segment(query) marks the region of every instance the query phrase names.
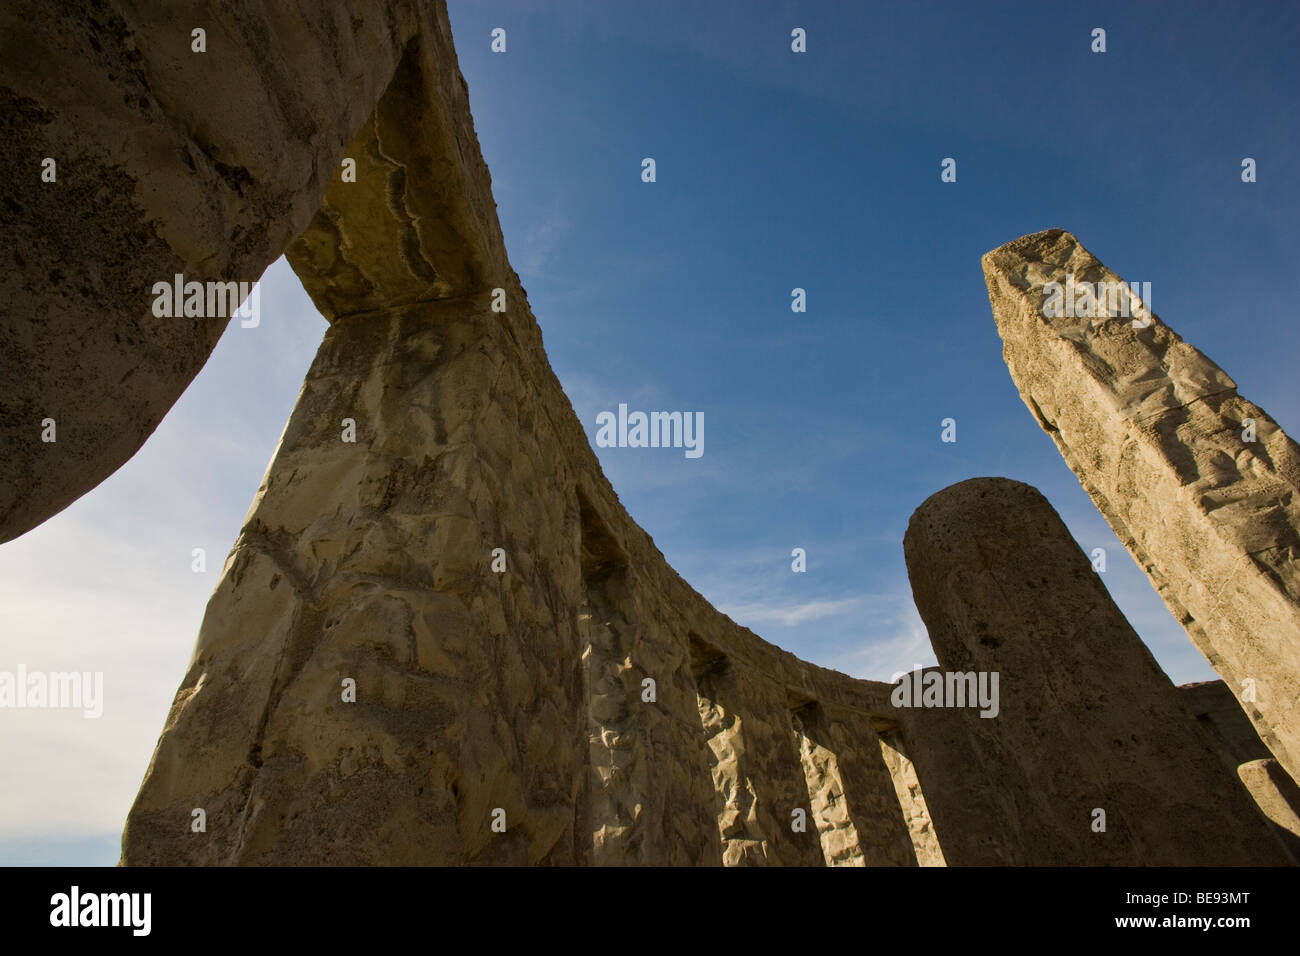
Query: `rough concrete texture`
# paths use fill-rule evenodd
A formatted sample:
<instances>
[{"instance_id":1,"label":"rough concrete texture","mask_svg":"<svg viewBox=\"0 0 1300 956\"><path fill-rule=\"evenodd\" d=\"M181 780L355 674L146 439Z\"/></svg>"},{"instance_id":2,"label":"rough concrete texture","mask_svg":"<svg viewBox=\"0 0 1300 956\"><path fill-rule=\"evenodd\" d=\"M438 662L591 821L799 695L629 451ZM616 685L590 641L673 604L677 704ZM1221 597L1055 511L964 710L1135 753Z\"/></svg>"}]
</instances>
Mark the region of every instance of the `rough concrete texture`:
<instances>
[{"instance_id":1,"label":"rough concrete texture","mask_svg":"<svg viewBox=\"0 0 1300 956\"><path fill-rule=\"evenodd\" d=\"M236 2L69 4L16 0L0 6L0 166L11 171L0 186L0 230L6 238L5 268L0 269L0 447L0 541L11 540L56 513L99 483L136 452L204 363L228 322L228 307L205 317L160 318L153 314L154 284L182 273L188 281L255 280L315 215L328 184L339 176L342 150L366 119L412 36L438 19L415 3ZM193 52L191 30L206 30L206 53ZM55 420L55 442L41 441L46 418ZM54 159L55 182L42 181L45 158Z\"/></svg>"},{"instance_id":2,"label":"rough concrete texture","mask_svg":"<svg viewBox=\"0 0 1300 956\"><path fill-rule=\"evenodd\" d=\"M1051 281L1122 282L1066 231L1054 229L1024 237L985 254L982 264L1007 366L1023 398L1099 508L1198 647L1240 697L1253 687L1253 700L1242 701L1270 750L1295 778L1300 773L1300 449L1263 410L1238 395L1232 378L1153 315L1142 329L1124 317L1046 317L1044 285ZM1254 422L1255 441L1243 441L1248 418Z\"/></svg>"},{"instance_id":3,"label":"rough concrete texture","mask_svg":"<svg viewBox=\"0 0 1300 956\"><path fill-rule=\"evenodd\" d=\"M947 866L935 829L932 817L924 796L914 763L906 755L907 747L898 728L893 726L881 730L879 735L886 768L891 776L919 866ZM932 729L928 726L925 733L931 733Z\"/></svg>"},{"instance_id":4,"label":"rough concrete texture","mask_svg":"<svg viewBox=\"0 0 1300 956\"><path fill-rule=\"evenodd\" d=\"M1248 761L1270 758L1271 754L1260 738L1253 724L1241 708L1232 691L1223 680L1188 683L1178 687L1179 695L1185 707L1197 721L1226 761L1234 768Z\"/></svg>"},{"instance_id":5,"label":"rough concrete texture","mask_svg":"<svg viewBox=\"0 0 1300 956\"><path fill-rule=\"evenodd\" d=\"M923 784L924 815L905 810L921 865L1013 866L1026 864L1023 849L1033 838L1021 832L1022 815L1032 811L1032 799L1008 773L1004 780L987 768L989 759L976 744L980 736L979 718L961 710L945 708L897 708L898 734L885 737L894 754L886 754L891 768L906 760L911 779ZM924 844L918 842L917 832L924 834L925 819L933 820L933 839ZM996 735L1000 726L1000 717L982 735ZM927 667L926 673L941 670Z\"/></svg>"},{"instance_id":6,"label":"rough concrete texture","mask_svg":"<svg viewBox=\"0 0 1300 956\"><path fill-rule=\"evenodd\" d=\"M1213 747L1229 769L1237 774L1260 808L1274 824L1276 833L1290 852L1295 863L1300 864L1300 788L1272 756L1259 737L1252 723L1242 710L1232 692L1222 680L1182 685L1178 688L1180 699L1199 724Z\"/></svg>"},{"instance_id":7,"label":"rough concrete texture","mask_svg":"<svg viewBox=\"0 0 1300 956\"><path fill-rule=\"evenodd\" d=\"M123 836L124 863L458 863L727 864L916 863L908 822L874 728L888 720L887 685L855 680L799 661L733 624L682 582L618 503L548 362L525 296L508 264L446 24L422 33L345 155L358 157L358 183L336 183L288 257L331 325L206 614L193 658ZM190 829L195 807L206 810L206 832ZM344 418L356 421L357 442L343 442ZM506 293L506 312L491 311L496 287ZM342 700L346 679L356 680L356 703ZM506 570L491 570L500 547Z\"/></svg>"},{"instance_id":8,"label":"rough concrete texture","mask_svg":"<svg viewBox=\"0 0 1300 956\"><path fill-rule=\"evenodd\" d=\"M227 319L154 320L151 285L171 278L252 280L283 250L330 326L206 611L198 641L123 834L123 864L484 864L927 865L1031 862L1270 862L1279 851L1264 820L1186 717L1148 732L1144 723L1167 718L1168 681L1136 651L1121 674L1143 742L1116 735L1129 769L1089 772L1090 790L1070 785L1074 753L1038 739L1046 726L1100 760L1115 724L1079 710L1075 688L1058 713L1021 701L992 723L955 710L895 709L886 683L853 679L802 661L737 626L683 582L621 506L548 362L524 292L509 265L442 3L208 3L177 12L135 2L53 13L24 0L0 10L0 96L6 101L3 161L33 173L30 189L15 181L0 206L15 266L2 279L1 383L0 541L21 533L84 493L134 452L201 366ZM1042 622L1004 568L971 568L919 590L925 608ZM1071 682L1066 659L1092 677L1122 640L1072 644L1056 660L1018 646L1010 666L1025 687ZM1102 618L1104 634L1120 633L1111 608L1062 560L1051 601ZM1097 792L1120 812L1109 839L1080 844L1088 822L1049 804L1053 796L1089 803ZM1010 590L983 609L972 604L993 578ZM58 159L58 182L39 184L42 157ZM37 444L43 417L57 419L58 442ZM969 636L945 630L936 641L952 655ZM207 53L189 51L194 27L206 28ZM965 515L958 544L987 521ZM343 157L356 160L356 182L339 177ZM1128 819L1139 795L1153 821ZM921 562L939 568L945 541Z\"/></svg>"},{"instance_id":9,"label":"rough concrete texture","mask_svg":"<svg viewBox=\"0 0 1300 956\"><path fill-rule=\"evenodd\" d=\"M1273 824L1280 840L1287 849L1294 864L1300 864L1300 789L1275 759L1268 758L1244 762L1236 770L1243 784L1263 813Z\"/></svg>"},{"instance_id":10,"label":"rough concrete texture","mask_svg":"<svg viewBox=\"0 0 1300 956\"><path fill-rule=\"evenodd\" d=\"M1117 607L1051 505L1033 487L1006 479L984 478L961 482L929 497L911 517L903 544L914 597L944 673L999 673L1000 713L987 719L972 708L957 713L955 722L968 739L970 762L916 760L932 811L940 809L948 780L959 774L990 796L965 805L983 818L965 820L970 831L939 830L947 862L1047 865L1264 865L1290 862L1269 824L1199 732L1176 691ZM1094 829L1097 809L1104 811L1104 833Z\"/></svg>"},{"instance_id":11,"label":"rough concrete texture","mask_svg":"<svg viewBox=\"0 0 1300 956\"><path fill-rule=\"evenodd\" d=\"M550 369L511 327L533 324L518 286L510 285L511 315L491 313L489 292L334 320L205 616L196 650L124 834L124 863L822 863L817 833L843 823L818 817L809 795L843 790L865 855L906 863L912 844L875 736L872 714L887 714L886 685L858 681L805 664L732 624L683 583L621 509ZM803 767L789 699L826 703L834 748L847 740L867 749L832 781ZM190 832L192 809L206 810L207 832ZM341 441L344 417L357 422L356 444ZM490 571L495 547L505 551L505 573ZM342 683L356 680L356 703L342 701ZM796 808L807 814L805 833L790 828ZM505 833L491 830L496 809L505 810Z\"/></svg>"},{"instance_id":12,"label":"rough concrete texture","mask_svg":"<svg viewBox=\"0 0 1300 956\"><path fill-rule=\"evenodd\" d=\"M805 835L790 832L790 814L826 785L805 778L786 695L837 702L848 740L873 741L872 712L884 711L884 688L805 665L735 626L679 581L618 506L571 414L562 419L558 383L528 360L485 294L338 320L331 328L207 613L195 656L128 824L123 857L126 863L819 863L818 819L813 811ZM884 812L886 825L858 837L872 852L903 862L911 846L888 772L878 754L846 788L849 808ZM699 713L707 693L725 710L721 736ZM692 667L703 654L719 676L696 687ZM207 809L207 833L188 831L193 807ZM344 416L359 423L356 445L339 440ZM752 844L732 840L740 815L754 836ZM357 703L341 701L341 682L357 680ZM495 547L504 548L507 571L490 572ZM505 810L506 833L490 829L495 808ZM655 680L655 701L644 701L645 678Z\"/></svg>"}]
</instances>

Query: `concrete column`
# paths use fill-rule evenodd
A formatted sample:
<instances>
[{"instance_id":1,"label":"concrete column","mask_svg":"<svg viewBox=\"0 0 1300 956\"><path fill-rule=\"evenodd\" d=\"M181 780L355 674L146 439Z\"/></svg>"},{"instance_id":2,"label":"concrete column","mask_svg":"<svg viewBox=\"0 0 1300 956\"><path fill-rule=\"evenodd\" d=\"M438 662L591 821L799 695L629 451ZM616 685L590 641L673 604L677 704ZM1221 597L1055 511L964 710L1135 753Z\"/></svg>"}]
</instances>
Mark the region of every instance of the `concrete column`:
<instances>
[{"instance_id":1,"label":"concrete column","mask_svg":"<svg viewBox=\"0 0 1300 956\"><path fill-rule=\"evenodd\" d=\"M1300 777L1300 449L1262 409L1238 395L1233 379L1145 308L1121 316L1113 305L1130 305L1126 286L1066 231L1054 229L1021 238L984 255L983 268L1007 366L1025 402L1113 528L1197 646L1225 680L1256 725L1261 738L1294 779ZM1090 298L1105 297L1105 309L1090 307L1083 286Z\"/></svg>"},{"instance_id":2,"label":"concrete column","mask_svg":"<svg viewBox=\"0 0 1300 956\"><path fill-rule=\"evenodd\" d=\"M918 767L949 864L965 863L938 798L949 778L958 777L980 782L976 790L993 796L980 806L982 819L968 822L1005 843L1009 863L1043 865L1109 865L1282 864L1288 857L1249 796L1206 743L1171 683L1123 616L1051 505L1033 487L1006 479L982 478L961 482L928 498L912 517L903 543L913 592L946 678L959 674L998 675L996 717L981 717L976 706L955 711L968 736L959 762ZM911 724L923 728L927 709L911 707Z\"/></svg>"}]
</instances>

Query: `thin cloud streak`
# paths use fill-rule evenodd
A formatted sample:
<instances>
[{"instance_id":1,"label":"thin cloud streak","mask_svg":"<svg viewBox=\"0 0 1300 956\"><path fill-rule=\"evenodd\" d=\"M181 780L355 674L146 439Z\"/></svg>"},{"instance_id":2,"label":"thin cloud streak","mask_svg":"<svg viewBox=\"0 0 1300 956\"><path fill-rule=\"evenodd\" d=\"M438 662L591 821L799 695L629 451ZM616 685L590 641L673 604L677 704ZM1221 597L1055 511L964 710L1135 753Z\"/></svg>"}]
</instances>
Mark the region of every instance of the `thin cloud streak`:
<instances>
[{"instance_id":1,"label":"thin cloud streak","mask_svg":"<svg viewBox=\"0 0 1300 956\"><path fill-rule=\"evenodd\" d=\"M776 623L790 628L811 621L845 614L861 605L863 599L855 597L835 600L816 600L793 605L752 604L718 609L740 623L751 622Z\"/></svg>"}]
</instances>

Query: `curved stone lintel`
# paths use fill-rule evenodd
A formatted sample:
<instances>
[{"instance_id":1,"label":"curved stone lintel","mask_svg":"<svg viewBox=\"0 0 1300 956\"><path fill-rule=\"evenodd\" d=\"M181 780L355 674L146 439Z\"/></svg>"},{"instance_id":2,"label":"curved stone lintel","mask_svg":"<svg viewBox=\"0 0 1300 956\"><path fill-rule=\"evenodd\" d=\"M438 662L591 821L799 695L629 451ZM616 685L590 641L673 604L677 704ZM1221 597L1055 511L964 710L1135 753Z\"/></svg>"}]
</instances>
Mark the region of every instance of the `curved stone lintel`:
<instances>
[{"instance_id":1,"label":"curved stone lintel","mask_svg":"<svg viewBox=\"0 0 1300 956\"><path fill-rule=\"evenodd\" d=\"M63 5L17 0L0 6L0 167L0 230L6 239L0 284L0 542L12 539L52 516L105 479L139 449L202 366L228 323L231 307L205 298L203 316L156 316L156 282L255 282L312 219L329 184L339 177L343 150L366 121L421 23L446 12L404 0L382 3L228 3ZM203 27L205 52L195 52L192 30ZM46 160L53 161L54 181L45 181Z\"/></svg>"}]
</instances>

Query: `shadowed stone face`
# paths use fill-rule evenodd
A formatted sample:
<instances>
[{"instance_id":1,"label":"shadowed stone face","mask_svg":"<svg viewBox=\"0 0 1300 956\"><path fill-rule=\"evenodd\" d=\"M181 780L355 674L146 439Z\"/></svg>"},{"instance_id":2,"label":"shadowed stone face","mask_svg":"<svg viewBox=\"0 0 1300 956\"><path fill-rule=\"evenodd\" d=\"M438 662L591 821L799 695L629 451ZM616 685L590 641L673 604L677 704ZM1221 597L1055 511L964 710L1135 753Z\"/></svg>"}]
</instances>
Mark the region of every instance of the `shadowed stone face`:
<instances>
[{"instance_id":1,"label":"shadowed stone face","mask_svg":"<svg viewBox=\"0 0 1300 956\"><path fill-rule=\"evenodd\" d=\"M277 3L55 4L17 0L0 5L0 165L0 231L6 237L0 291L0 542L14 538L58 512L116 470L141 446L204 363L228 323L230 308L205 308L203 316L155 316L155 282L255 281L309 223L329 183L338 178L343 149L371 112L420 22L414 5L285 0ZM205 24L204 53L193 50L195 24ZM55 421L54 441L41 441L46 418ZM42 179L45 159L53 159L53 182Z\"/></svg>"},{"instance_id":2,"label":"shadowed stone face","mask_svg":"<svg viewBox=\"0 0 1300 956\"><path fill-rule=\"evenodd\" d=\"M584 786L586 723L578 620L563 610L581 604L577 552L547 544L577 540L578 514L572 498L518 485L546 466L546 453L536 440L505 426L504 414L541 416L527 385L511 370L485 295L342 319L331 326L206 614L194 656L123 841L127 862L282 863L581 863L586 851L577 799ZM184 824L187 803L207 808L208 836L193 841ZM487 571L495 546L505 546L516 570L507 576ZM503 527L499 501L529 514L528 526ZM340 438L343 418L358 422L355 443ZM507 832L491 831L491 813L504 809ZM505 402L494 405L484 384L493 382ZM344 699L346 680L355 681L355 700ZM517 434L509 448L491 436Z\"/></svg>"},{"instance_id":3,"label":"shadowed stone face","mask_svg":"<svg viewBox=\"0 0 1300 956\"><path fill-rule=\"evenodd\" d=\"M932 765L918 757L918 770L927 771L931 808L945 805L949 779L969 778L954 789L975 792L959 810L970 815L962 829L941 828L948 863L1117 865L1284 864L1290 860L1248 795L1201 736L1174 688L1123 616L1051 505L1033 487L1006 479L984 478L963 481L928 498L911 518L903 544L914 597L944 671L999 674L1000 708L996 718L982 718L973 708L951 714L969 741L970 762ZM1098 811L1104 812L1104 830L1096 829Z\"/></svg>"},{"instance_id":4,"label":"shadowed stone face","mask_svg":"<svg viewBox=\"0 0 1300 956\"><path fill-rule=\"evenodd\" d=\"M1271 861L1240 788L1210 774L1165 705L1168 687L1044 502L1025 486L1001 482L1011 508L971 515L966 484L928 501L909 531L909 567L941 660L1006 668L1045 696L1007 703L995 722L965 712L893 709L888 685L821 669L769 644L717 611L677 575L617 500L545 355L540 331L507 257L442 3L246 3L52 14L24 0L0 10L0 96L10 128L0 146L13 169L32 168L33 190L12 185L0 205L16 269L0 271L0 300L13 310L0 329L0 440L0 542L25 531L90 489L136 450L206 359L228 319L223 314L161 319L149 310L156 281L254 279L283 250L330 326L208 606L197 642L123 835L123 864L421 864L900 865L1076 859L1107 863L1177 860L1188 833L1222 832L1196 845L1195 862ZM1227 393L1217 370L1196 368L1147 395L1148 368L1128 362L1145 421ZM1075 812L1101 793L1121 814L1112 842L1087 842ZM978 621L1064 643L1051 654L1024 640L999 650ZM1091 712L1114 654L1125 699ZM1005 540L1039 534L1031 574ZM208 23L207 58L190 48L191 19ZM1142 799L1166 816L1134 825L1124 822ZM60 156L59 180L39 186L41 157ZM58 443L39 443L41 418L58 421ZM1210 473L1209 463L1183 455L1180 473ZM970 542L988 532L1002 549L986 554ZM1105 750L1112 732L1131 768ZM355 180L340 177L343 156L354 160Z\"/></svg>"},{"instance_id":5,"label":"shadowed stone face","mask_svg":"<svg viewBox=\"0 0 1300 956\"><path fill-rule=\"evenodd\" d=\"M1130 317L1045 315L1046 283L1075 281L1122 283L1070 234L1056 228L1019 239L984 255L983 268L1007 366L1023 398L1099 508L1198 647L1232 687L1266 744L1294 777L1300 769L1300 449L1262 409L1238 395L1233 379L1154 316L1136 323Z\"/></svg>"},{"instance_id":6,"label":"shadowed stone face","mask_svg":"<svg viewBox=\"0 0 1300 956\"><path fill-rule=\"evenodd\" d=\"M514 329L534 325L519 287L507 289L517 311L509 322L490 310L491 292L344 316L331 325L205 615L197 645L123 836L124 864L404 863L813 865L857 860L915 863L906 821L874 728L885 710L885 687L808 665L734 625L680 580L619 505L538 346ZM194 808L205 810L206 831L189 829ZM342 440L344 418L356 422L356 442ZM499 547L506 563L499 574L490 568Z\"/></svg>"},{"instance_id":7,"label":"shadowed stone face","mask_svg":"<svg viewBox=\"0 0 1300 956\"><path fill-rule=\"evenodd\" d=\"M344 153L357 159L357 182L336 182L287 256L331 326L206 613L198 643L123 836L123 863L373 863L816 864L862 860L914 865L916 856L898 793L905 790L923 840L934 837L904 760L888 766L874 728L883 721L887 686L816 668L768 644L717 612L677 576L618 503L546 358L539 329L509 263L441 7L407 47L384 96ZM206 810L205 832L190 827L194 807ZM344 440L345 418L355 424L355 443Z\"/></svg>"}]
</instances>

